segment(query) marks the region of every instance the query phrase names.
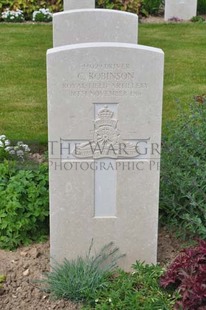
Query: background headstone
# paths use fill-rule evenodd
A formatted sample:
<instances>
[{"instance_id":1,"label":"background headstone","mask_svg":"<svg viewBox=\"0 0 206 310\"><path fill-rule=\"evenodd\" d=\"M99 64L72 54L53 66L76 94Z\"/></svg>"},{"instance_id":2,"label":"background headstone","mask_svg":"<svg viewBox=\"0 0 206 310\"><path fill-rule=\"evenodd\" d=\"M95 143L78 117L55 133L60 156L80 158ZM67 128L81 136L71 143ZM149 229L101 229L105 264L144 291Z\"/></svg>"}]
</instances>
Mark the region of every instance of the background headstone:
<instances>
[{"instance_id":1,"label":"background headstone","mask_svg":"<svg viewBox=\"0 0 206 310\"><path fill-rule=\"evenodd\" d=\"M165 20L168 20L174 17L176 17L183 20L189 20L194 16L196 16L197 12L197 0L165 0Z\"/></svg>"},{"instance_id":2,"label":"background headstone","mask_svg":"<svg viewBox=\"0 0 206 310\"><path fill-rule=\"evenodd\" d=\"M82 43L97 42L115 42L136 43L138 34L138 19L137 15L125 12L117 11L113 10L95 9L89 10L75 10L58 13L53 15L53 47L60 46L70 44Z\"/></svg>"},{"instance_id":3,"label":"background headstone","mask_svg":"<svg viewBox=\"0 0 206 310\"><path fill-rule=\"evenodd\" d=\"M95 8L95 0L64 0L64 8L65 12L67 10L86 9Z\"/></svg>"}]
</instances>

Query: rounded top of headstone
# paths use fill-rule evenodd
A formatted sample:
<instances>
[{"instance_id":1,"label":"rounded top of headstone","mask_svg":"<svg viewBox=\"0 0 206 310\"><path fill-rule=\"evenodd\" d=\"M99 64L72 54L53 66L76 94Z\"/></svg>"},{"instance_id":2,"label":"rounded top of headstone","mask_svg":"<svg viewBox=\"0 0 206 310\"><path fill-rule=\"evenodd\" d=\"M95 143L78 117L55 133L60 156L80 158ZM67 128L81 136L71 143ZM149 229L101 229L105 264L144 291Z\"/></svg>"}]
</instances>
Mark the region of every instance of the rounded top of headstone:
<instances>
[{"instance_id":1,"label":"rounded top of headstone","mask_svg":"<svg viewBox=\"0 0 206 310\"><path fill-rule=\"evenodd\" d=\"M64 0L64 11L69 10L84 9L88 9L95 8L95 0Z\"/></svg>"}]
</instances>

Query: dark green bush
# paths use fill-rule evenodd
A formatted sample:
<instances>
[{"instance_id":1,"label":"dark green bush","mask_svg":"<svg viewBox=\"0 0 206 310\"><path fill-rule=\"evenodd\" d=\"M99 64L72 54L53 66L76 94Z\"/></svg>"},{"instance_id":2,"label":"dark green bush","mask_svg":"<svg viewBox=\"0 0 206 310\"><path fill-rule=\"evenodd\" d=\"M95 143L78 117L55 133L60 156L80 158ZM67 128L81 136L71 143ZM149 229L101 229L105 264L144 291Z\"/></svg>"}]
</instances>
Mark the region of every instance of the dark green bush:
<instances>
[{"instance_id":1,"label":"dark green bush","mask_svg":"<svg viewBox=\"0 0 206 310\"><path fill-rule=\"evenodd\" d=\"M194 22L200 23L205 22L205 18L204 18L201 16L195 16L191 18L191 21Z\"/></svg>"},{"instance_id":2,"label":"dark green bush","mask_svg":"<svg viewBox=\"0 0 206 310\"><path fill-rule=\"evenodd\" d=\"M197 10L198 14L206 14L206 0L198 0Z\"/></svg>"},{"instance_id":3,"label":"dark green bush","mask_svg":"<svg viewBox=\"0 0 206 310\"><path fill-rule=\"evenodd\" d=\"M161 11L161 9L163 13L164 1L165 0L142 0L141 9L140 13L145 16L152 15L158 15Z\"/></svg>"},{"instance_id":4,"label":"dark green bush","mask_svg":"<svg viewBox=\"0 0 206 310\"><path fill-rule=\"evenodd\" d=\"M19 170L19 165L13 161L5 161L0 164L0 244L0 248L14 249L15 248L22 244L27 244L33 241L39 241L48 234L49 199L48 196L48 169L47 164L40 164L38 169L34 170Z\"/></svg>"},{"instance_id":5,"label":"dark green bush","mask_svg":"<svg viewBox=\"0 0 206 310\"><path fill-rule=\"evenodd\" d=\"M180 113L176 120L168 124L167 135L163 137L162 146L161 176L160 193L160 209L161 221L179 229L181 228L181 232L186 236L188 232L192 235L200 235L203 239L206 238L206 150L206 103L205 96L197 96L195 102L189 106L189 111Z\"/></svg>"}]
</instances>

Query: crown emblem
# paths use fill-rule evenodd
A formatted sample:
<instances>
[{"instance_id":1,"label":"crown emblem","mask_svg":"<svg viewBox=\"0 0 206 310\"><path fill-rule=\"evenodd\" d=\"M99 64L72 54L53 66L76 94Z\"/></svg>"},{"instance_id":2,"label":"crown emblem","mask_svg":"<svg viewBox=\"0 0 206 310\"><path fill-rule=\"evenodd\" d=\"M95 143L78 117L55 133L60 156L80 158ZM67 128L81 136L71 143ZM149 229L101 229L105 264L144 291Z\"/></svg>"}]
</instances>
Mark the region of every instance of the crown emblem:
<instances>
[{"instance_id":1,"label":"crown emblem","mask_svg":"<svg viewBox=\"0 0 206 310\"><path fill-rule=\"evenodd\" d=\"M98 117L95 121L95 129L97 129L103 126L108 126L114 128L116 128L117 124L117 120L113 119L114 112L110 110L109 110L107 105L105 105L103 109L100 109L98 113Z\"/></svg>"},{"instance_id":2,"label":"crown emblem","mask_svg":"<svg viewBox=\"0 0 206 310\"><path fill-rule=\"evenodd\" d=\"M93 140L89 141L90 142L80 144L76 149L76 153L73 155L77 158L126 158L124 157L131 158L136 157L137 153L134 145L130 143L125 142L121 139L119 131L117 127L118 120L113 118L114 112L109 109L107 105L103 106L105 107L98 111L97 117L94 122L94 127ZM124 147L127 148L127 153L121 154L120 149L120 144L124 144Z\"/></svg>"},{"instance_id":3,"label":"crown emblem","mask_svg":"<svg viewBox=\"0 0 206 310\"><path fill-rule=\"evenodd\" d=\"M101 119L111 119L113 117L114 113L110 110L109 110L107 105L105 105L103 109L100 109L98 113L98 117Z\"/></svg>"}]
</instances>

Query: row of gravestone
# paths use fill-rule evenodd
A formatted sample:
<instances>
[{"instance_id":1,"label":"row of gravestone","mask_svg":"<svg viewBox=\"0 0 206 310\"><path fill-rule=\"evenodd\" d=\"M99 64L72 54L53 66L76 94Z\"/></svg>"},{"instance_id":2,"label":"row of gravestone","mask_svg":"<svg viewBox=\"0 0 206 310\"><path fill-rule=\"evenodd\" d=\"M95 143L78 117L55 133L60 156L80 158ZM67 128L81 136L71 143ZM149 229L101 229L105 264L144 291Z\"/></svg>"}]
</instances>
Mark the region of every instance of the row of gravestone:
<instances>
[{"instance_id":1,"label":"row of gravestone","mask_svg":"<svg viewBox=\"0 0 206 310\"><path fill-rule=\"evenodd\" d=\"M122 260L120 266L127 271L136 260L152 263L156 262L157 252L158 217L161 131L164 56L162 50L137 44L137 35L138 17L133 14L118 11L94 9L94 0L66 0L65 5L66 11L54 15L53 26L53 36L54 48L47 51L48 122L50 178L50 223L51 257L60 263L64 258L73 259L86 254L93 239L96 250L113 241L126 256Z\"/></svg>"},{"instance_id":2,"label":"row of gravestone","mask_svg":"<svg viewBox=\"0 0 206 310\"><path fill-rule=\"evenodd\" d=\"M197 0L165 0L165 20L168 20L175 17L184 20L188 20L190 19L197 14ZM72 8L74 9L78 8L78 0L68 1L69 0L64 0L64 7L65 11L68 10ZM95 0L91 1L89 0L85 0L81 8L94 8L95 6Z\"/></svg>"}]
</instances>

